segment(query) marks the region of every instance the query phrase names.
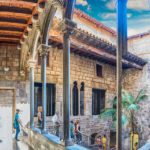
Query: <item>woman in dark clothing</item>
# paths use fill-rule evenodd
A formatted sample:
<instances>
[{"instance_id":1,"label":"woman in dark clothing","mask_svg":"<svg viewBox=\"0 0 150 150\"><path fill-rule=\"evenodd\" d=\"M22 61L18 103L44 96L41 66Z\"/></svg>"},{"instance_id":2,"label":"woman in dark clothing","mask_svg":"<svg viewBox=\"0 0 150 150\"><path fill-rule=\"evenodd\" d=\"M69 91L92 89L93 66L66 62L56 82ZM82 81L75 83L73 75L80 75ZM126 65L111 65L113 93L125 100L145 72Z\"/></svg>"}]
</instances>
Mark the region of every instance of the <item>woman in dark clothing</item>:
<instances>
[{"instance_id":1,"label":"woman in dark clothing","mask_svg":"<svg viewBox=\"0 0 150 150\"><path fill-rule=\"evenodd\" d=\"M82 136L80 130L80 125L78 119L75 124L75 129L76 139L77 143L81 143L82 139Z\"/></svg>"}]
</instances>

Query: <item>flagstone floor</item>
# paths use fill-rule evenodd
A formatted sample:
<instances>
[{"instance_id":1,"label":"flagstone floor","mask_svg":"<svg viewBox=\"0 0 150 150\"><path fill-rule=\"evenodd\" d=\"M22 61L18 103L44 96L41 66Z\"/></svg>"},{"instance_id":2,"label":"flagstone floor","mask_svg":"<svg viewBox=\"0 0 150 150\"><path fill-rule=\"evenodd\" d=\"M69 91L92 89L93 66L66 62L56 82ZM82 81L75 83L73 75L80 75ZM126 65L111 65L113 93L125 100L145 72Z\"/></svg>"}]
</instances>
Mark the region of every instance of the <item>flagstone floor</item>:
<instances>
[{"instance_id":1,"label":"flagstone floor","mask_svg":"<svg viewBox=\"0 0 150 150\"><path fill-rule=\"evenodd\" d=\"M34 150L26 144L21 141L17 142L18 141L13 140L13 150Z\"/></svg>"},{"instance_id":2,"label":"flagstone floor","mask_svg":"<svg viewBox=\"0 0 150 150\"><path fill-rule=\"evenodd\" d=\"M7 143L7 146L6 143L2 140L0 140L0 150L4 150L3 148L5 148L5 150L30 150L34 150L26 144L21 141L16 142L18 141L12 139L12 146L11 143Z\"/></svg>"}]
</instances>

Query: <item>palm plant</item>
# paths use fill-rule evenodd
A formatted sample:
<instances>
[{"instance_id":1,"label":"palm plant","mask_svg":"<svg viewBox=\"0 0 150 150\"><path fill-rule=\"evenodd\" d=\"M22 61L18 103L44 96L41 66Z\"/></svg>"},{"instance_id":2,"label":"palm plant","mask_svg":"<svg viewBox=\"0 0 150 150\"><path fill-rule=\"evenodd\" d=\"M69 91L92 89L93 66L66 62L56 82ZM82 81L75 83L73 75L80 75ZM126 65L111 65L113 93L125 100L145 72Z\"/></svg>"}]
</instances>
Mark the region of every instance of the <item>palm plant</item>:
<instances>
[{"instance_id":1,"label":"palm plant","mask_svg":"<svg viewBox=\"0 0 150 150\"><path fill-rule=\"evenodd\" d=\"M138 93L136 97L135 97L129 92L125 90L122 90L122 123L125 127L126 126L130 127L132 132L135 132L136 130L136 124L135 113L139 110L140 106L139 107L139 102L144 101L146 98L147 100L146 89L146 88L142 89L138 92ZM113 108L107 108L102 111L100 115L100 117L105 119L106 118L112 118L113 124L112 122L112 127L115 128L116 126L116 109L117 99L116 97L112 100L113 106Z\"/></svg>"}]
</instances>

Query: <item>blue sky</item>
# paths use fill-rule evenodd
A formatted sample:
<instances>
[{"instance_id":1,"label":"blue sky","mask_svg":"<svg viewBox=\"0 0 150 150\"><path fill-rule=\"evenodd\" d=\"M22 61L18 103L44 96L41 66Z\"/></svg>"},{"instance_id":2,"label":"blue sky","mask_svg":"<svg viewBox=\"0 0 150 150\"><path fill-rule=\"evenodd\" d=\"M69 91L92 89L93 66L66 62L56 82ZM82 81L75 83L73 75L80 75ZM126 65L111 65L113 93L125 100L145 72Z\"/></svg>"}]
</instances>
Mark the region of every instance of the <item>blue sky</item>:
<instances>
[{"instance_id":1,"label":"blue sky","mask_svg":"<svg viewBox=\"0 0 150 150\"><path fill-rule=\"evenodd\" d=\"M117 0L77 0L76 8L77 8L83 11L94 18L108 26L114 29L116 28L116 16L115 1ZM145 32L150 31L150 0L128 0L128 9L127 13L128 21L128 35L134 35L136 34Z\"/></svg>"}]
</instances>

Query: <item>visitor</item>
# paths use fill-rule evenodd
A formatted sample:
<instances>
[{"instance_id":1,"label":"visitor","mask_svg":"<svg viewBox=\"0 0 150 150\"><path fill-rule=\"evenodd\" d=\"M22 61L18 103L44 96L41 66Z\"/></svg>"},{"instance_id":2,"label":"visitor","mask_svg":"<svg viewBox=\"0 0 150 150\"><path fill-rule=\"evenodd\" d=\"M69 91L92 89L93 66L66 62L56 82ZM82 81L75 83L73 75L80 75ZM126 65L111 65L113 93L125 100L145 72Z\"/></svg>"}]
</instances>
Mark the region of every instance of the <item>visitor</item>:
<instances>
[{"instance_id":1,"label":"visitor","mask_svg":"<svg viewBox=\"0 0 150 150\"><path fill-rule=\"evenodd\" d=\"M138 144L137 141L134 145L133 150L138 150Z\"/></svg>"},{"instance_id":2,"label":"visitor","mask_svg":"<svg viewBox=\"0 0 150 150\"><path fill-rule=\"evenodd\" d=\"M52 120L55 131L55 135L59 137L59 130L60 126L59 113L57 110L55 114L52 118Z\"/></svg>"},{"instance_id":3,"label":"visitor","mask_svg":"<svg viewBox=\"0 0 150 150\"><path fill-rule=\"evenodd\" d=\"M42 129L42 107L40 105L38 108L37 119L38 117L38 128L41 129Z\"/></svg>"},{"instance_id":4,"label":"visitor","mask_svg":"<svg viewBox=\"0 0 150 150\"><path fill-rule=\"evenodd\" d=\"M98 144L99 150L102 150L103 146L102 145L102 138L103 137L99 136L99 143Z\"/></svg>"},{"instance_id":5,"label":"visitor","mask_svg":"<svg viewBox=\"0 0 150 150\"><path fill-rule=\"evenodd\" d=\"M73 120L71 120L70 125L70 129L71 139L73 139L74 141L75 136L74 138L74 133L75 129Z\"/></svg>"},{"instance_id":6,"label":"visitor","mask_svg":"<svg viewBox=\"0 0 150 150\"><path fill-rule=\"evenodd\" d=\"M16 128L16 132L15 137L16 141L20 141L18 138L20 131L20 126L23 127L22 124L20 117L19 113L20 115L20 110L18 109L16 109L16 112L13 125L14 127L15 130Z\"/></svg>"},{"instance_id":7,"label":"visitor","mask_svg":"<svg viewBox=\"0 0 150 150\"><path fill-rule=\"evenodd\" d=\"M105 134L102 138L102 142L103 150L106 150L107 148L107 139Z\"/></svg>"},{"instance_id":8,"label":"visitor","mask_svg":"<svg viewBox=\"0 0 150 150\"><path fill-rule=\"evenodd\" d=\"M75 122L75 127L76 141L79 145L80 144L82 140L82 136L80 130L80 124L78 120Z\"/></svg>"},{"instance_id":9,"label":"visitor","mask_svg":"<svg viewBox=\"0 0 150 150\"><path fill-rule=\"evenodd\" d=\"M99 150L102 150L103 146L102 145L102 140L101 136L98 136L96 140L96 144L98 145Z\"/></svg>"}]
</instances>

